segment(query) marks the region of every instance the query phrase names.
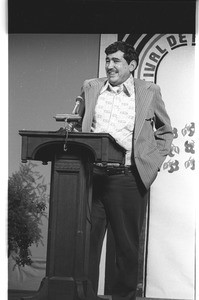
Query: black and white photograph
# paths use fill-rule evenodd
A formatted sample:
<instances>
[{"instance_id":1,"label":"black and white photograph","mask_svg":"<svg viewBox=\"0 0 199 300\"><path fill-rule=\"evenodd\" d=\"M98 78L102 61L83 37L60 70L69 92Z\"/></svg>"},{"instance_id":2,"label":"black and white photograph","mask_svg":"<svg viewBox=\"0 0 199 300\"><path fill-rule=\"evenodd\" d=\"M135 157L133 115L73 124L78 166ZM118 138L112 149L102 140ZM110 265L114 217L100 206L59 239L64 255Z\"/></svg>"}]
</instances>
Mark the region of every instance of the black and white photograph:
<instances>
[{"instance_id":1,"label":"black and white photograph","mask_svg":"<svg viewBox=\"0 0 199 300\"><path fill-rule=\"evenodd\" d=\"M198 1L175 0L171 1L83 0L65 1L17 1L9 0L4 7L7 40L8 106L8 151L8 168L5 206L7 279L5 290L8 300L160 300L197 300L197 280L198 220L197 216L198 140L198 58Z\"/></svg>"}]
</instances>

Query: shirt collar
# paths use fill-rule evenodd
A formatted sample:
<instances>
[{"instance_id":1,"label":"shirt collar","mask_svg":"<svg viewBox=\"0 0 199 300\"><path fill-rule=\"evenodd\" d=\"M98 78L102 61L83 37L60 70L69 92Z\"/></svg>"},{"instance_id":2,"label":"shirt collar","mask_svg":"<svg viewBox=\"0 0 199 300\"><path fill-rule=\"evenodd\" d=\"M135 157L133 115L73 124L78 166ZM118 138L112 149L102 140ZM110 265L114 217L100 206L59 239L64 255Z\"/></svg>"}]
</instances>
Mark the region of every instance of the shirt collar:
<instances>
[{"instance_id":1,"label":"shirt collar","mask_svg":"<svg viewBox=\"0 0 199 300\"><path fill-rule=\"evenodd\" d=\"M130 77L123 83L122 83L121 87L122 85L123 90L128 96L132 96L132 95L134 92L134 79L132 75L130 75ZM111 86L109 82L108 83L108 79L105 84L100 91L100 95L101 94L105 91L107 90L111 90Z\"/></svg>"}]
</instances>

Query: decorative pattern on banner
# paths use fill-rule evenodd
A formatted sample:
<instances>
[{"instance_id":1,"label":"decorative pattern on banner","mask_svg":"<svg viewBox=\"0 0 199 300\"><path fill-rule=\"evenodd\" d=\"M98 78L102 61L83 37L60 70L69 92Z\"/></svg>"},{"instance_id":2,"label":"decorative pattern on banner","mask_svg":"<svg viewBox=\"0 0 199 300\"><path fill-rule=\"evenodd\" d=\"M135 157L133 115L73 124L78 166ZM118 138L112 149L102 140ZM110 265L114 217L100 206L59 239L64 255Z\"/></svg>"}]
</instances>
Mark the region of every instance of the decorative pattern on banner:
<instances>
[{"instance_id":1,"label":"decorative pattern on banner","mask_svg":"<svg viewBox=\"0 0 199 300\"><path fill-rule=\"evenodd\" d=\"M139 65L137 71L136 69L135 77L149 81L157 82L157 75L160 64L164 57L170 53L177 48L185 46L191 46L189 45L195 46L195 34L154 34L156 35L144 34L140 35L136 34L127 34L125 35L119 34L117 38L123 40L133 44L135 48L139 55L140 59Z\"/></svg>"},{"instance_id":2,"label":"decorative pattern on banner","mask_svg":"<svg viewBox=\"0 0 199 300\"><path fill-rule=\"evenodd\" d=\"M181 151L185 151L185 153L187 153L191 155L184 163L184 165L180 167L185 167L187 169L195 170L195 159L193 155L191 154L195 154L195 148L194 150L195 142L192 138L191 140L190 137L194 136L195 130L195 124L196 123L192 122L190 124L186 124L184 128L179 131L185 139L186 140L184 143L184 148L180 150L180 147L173 143L172 143L170 152L168 156L173 158L174 159L170 159L163 164L163 170L167 170L169 174L178 171L180 168L179 160L178 159L177 155L179 155ZM178 137L178 130L177 128L173 128L174 138L174 142Z\"/></svg>"}]
</instances>

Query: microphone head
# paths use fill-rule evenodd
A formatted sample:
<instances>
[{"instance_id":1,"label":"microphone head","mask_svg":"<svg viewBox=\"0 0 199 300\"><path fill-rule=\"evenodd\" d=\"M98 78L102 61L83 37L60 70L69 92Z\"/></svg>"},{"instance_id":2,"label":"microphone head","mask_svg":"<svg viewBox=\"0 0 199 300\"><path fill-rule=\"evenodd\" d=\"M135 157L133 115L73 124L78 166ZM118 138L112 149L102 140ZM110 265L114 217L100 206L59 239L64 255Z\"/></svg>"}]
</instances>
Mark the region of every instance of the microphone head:
<instances>
[{"instance_id":1,"label":"microphone head","mask_svg":"<svg viewBox=\"0 0 199 300\"><path fill-rule=\"evenodd\" d=\"M83 100L84 99L80 96L79 96L76 98L76 102L82 102Z\"/></svg>"}]
</instances>

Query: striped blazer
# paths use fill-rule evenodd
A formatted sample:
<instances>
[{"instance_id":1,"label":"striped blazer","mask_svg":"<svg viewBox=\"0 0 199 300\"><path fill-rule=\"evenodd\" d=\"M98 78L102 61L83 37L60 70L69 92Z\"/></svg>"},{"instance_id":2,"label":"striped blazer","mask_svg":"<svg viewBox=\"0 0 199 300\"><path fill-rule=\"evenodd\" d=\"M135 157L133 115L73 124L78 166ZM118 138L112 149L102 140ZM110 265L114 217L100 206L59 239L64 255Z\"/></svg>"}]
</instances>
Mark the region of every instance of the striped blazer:
<instances>
[{"instance_id":1,"label":"striped blazer","mask_svg":"<svg viewBox=\"0 0 199 300\"><path fill-rule=\"evenodd\" d=\"M159 86L151 82L146 82L146 81L134 78L135 86L135 110L136 114L134 132L133 138L134 160L141 178L146 188L148 189L155 179L162 164L169 152L173 138L173 133L169 117L166 111L164 103L162 99ZM85 81L82 88L81 97L85 100L81 102L81 106L79 112L83 119L82 122L82 132L90 132L96 104L101 88L106 82L108 78L97 78Z\"/></svg>"}]
</instances>

